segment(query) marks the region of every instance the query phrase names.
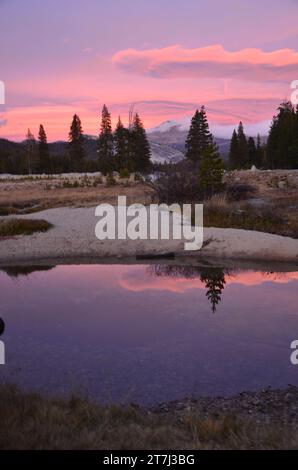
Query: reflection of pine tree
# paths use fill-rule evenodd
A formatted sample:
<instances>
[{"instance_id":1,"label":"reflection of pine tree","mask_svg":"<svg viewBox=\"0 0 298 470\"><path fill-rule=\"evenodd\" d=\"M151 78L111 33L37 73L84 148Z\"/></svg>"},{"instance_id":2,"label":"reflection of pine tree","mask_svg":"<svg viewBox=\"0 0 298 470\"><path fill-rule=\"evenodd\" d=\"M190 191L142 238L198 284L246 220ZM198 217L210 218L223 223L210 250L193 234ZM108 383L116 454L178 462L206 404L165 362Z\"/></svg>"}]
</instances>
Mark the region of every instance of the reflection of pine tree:
<instances>
[{"instance_id":1,"label":"reflection of pine tree","mask_svg":"<svg viewBox=\"0 0 298 470\"><path fill-rule=\"evenodd\" d=\"M207 268L202 271L200 277L201 281L205 283L205 286L207 290L206 295L211 304L212 308L212 312L215 313L217 306L221 300L221 294L225 287L225 277L224 273L222 269L213 269Z\"/></svg>"},{"instance_id":2,"label":"reflection of pine tree","mask_svg":"<svg viewBox=\"0 0 298 470\"><path fill-rule=\"evenodd\" d=\"M220 268L202 268L198 266L157 265L156 265L148 266L149 273L158 277L183 277L186 279L193 279L198 278L204 283L207 290L206 295L211 304L212 312L215 313L218 305L221 300L221 295L226 283L224 271Z\"/></svg>"}]
</instances>

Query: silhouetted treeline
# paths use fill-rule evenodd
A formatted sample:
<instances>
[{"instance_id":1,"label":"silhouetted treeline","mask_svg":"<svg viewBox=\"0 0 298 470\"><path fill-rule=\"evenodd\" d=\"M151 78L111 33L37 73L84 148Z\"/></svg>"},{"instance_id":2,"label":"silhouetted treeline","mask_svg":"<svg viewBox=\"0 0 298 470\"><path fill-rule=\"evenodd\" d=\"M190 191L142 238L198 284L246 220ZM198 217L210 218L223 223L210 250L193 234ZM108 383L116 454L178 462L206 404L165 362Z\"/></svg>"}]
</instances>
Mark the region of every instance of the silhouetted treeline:
<instances>
[{"instance_id":1,"label":"silhouetted treeline","mask_svg":"<svg viewBox=\"0 0 298 470\"><path fill-rule=\"evenodd\" d=\"M296 110L290 102L284 102L279 106L277 115L273 117L268 139L266 163L271 168L298 168L298 107L297 105Z\"/></svg>"},{"instance_id":2,"label":"silhouetted treeline","mask_svg":"<svg viewBox=\"0 0 298 470\"><path fill-rule=\"evenodd\" d=\"M146 172L152 170L163 171L168 165L157 164L153 165L150 159L150 147L142 121L137 113L131 117L129 125L126 129L119 116L115 130L112 129L111 118L108 108L104 105L101 114L99 135L97 139L85 137L79 116L75 114L71 123L68 142L60 142L48 143L46 131L42 123L39 128L37 142L29 129L24 142L18 144L4 139L0 139L0 173L24 174L37 173L44 173L48 174L77 171L84 171L89 172L100 171L106 174L113 171ZM259 135L255 138L246 136L243 124L240 122L237 130L235 129L231 138L228 165L229 169L247 169L254 165L259 169L298 168L298 107L294 108L290 102L284 102L279 106L277 115L273 118L267 142ZM200 186L211 194L217 191L221 184L223 170L224 166L219 154L218 148L210 131L204 105L193 116L185 144L186 154L185 160L200 168ZM173 166L178 171L182 170L181 164L177 163Z\"/></svg>"},{"instance_id":3,"label":"silhouetted treeline","mask_svg":"<svg viewBox=\"0 0 298 470\"><path fill-rule=\"evenodd\" d=\"M44 126L40 124L37 142L29 128L25 141L19 144L11 142L5 139L0 140L0 173L25 174L76 172L87 172L100 171L105 174L113 171L146 172L151 169L151 154L150 147L142 121L138 113L133 116L129 128L124 127L119 116L115 131L112 130L111 117L108 108L104 105L102 110L99 136L97 140L84 136L81 120L76 113L73 117L67 142L57 142L49 144Z\"/></svg>"},{"instance_id":4,"label":"silhouetted treeline","mask_svg":"<svg viewBox=\"0 0 298 470\"><path fill-rule=\"evenodd\" d=\"M266 152L266 146L262 142L259 133L256 140L252 137L247 138L244 129L242 122L240 121L237 131L234 129L230 145L229 160L229 167L232 169L246 169L250 168L254 165L258 168L267 167L265 160Z\"/></svg>"},{"instance_id":5,"label":"silhouetted treeline","mask_svg":"<svg viewBox=\"0 0 298 470\"><path fill-rule=\"evenodd\" d=\"M278 109L278 114L273 117L268 138L267 143L262 142L259 134L256 141L253 137L246 138L242 122L239 123L238 131L234 130L231 141L229 156L229 165L231 169L246 169L254 165L258 168L271 169L294 169L298 168L298 107L295 109L291 103L286 101L281 104Z\"/></svg>"}]
</instances>

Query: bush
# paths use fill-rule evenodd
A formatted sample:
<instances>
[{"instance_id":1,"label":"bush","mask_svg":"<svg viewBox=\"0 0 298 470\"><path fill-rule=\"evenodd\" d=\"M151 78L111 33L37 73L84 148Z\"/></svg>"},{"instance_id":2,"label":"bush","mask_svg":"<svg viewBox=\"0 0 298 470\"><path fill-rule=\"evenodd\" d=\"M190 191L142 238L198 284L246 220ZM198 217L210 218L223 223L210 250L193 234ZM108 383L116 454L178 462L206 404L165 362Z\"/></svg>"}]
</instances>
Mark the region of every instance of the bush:
<instances>
[{"instance_id":1,"label":"bush","mask_svg":"<svg viewBox=\"0 0 298 470\"><path fill-rule=\"evenodd\" d=\"M122 169L120 171L120 177L121 179L128 178L130 177L130 173L128 169L126 168Z\"/></svg>"},{"instance_id":2,"label":"bush","mask_svg":"<svg viewBox=\"0 0 298 470\"><path fill-rule=\"evenodd\" d=\"M64 188L76 188L80 187L80 186L79 182L75 180L75 181L64 180L62 186Z\"/></svg>"},{"instance_id":3,"label":"bush","mask_svg":"<svg viewBox=\"0 0 298 470\"><path fill-rule=\"evenodd\" d=\"M226 193L228 201L232 202L235 201L244 200L254 196L257 192L257 188L251 185L247 184L231 184L226 187Z\"/></svg>"},{"instance_id":4,"label":"bush","mask_svg":"<svg viewBox=\"0 0 298 470\"><path fill-rule=\"evenodd\" d=\"M36 232L44 232L50 229L53 226L45 220L25 219L19 219L11 218L13 219L5 220L0 222L0 237L5 237L19 235L30 235Z\"/></svg>"},{"instance_id":5,"label":"bush","mask_svg":"<svg viewBox=\"0 0 298 470\"><path fill-rule=\"evenodd\" d=\"M98 185L103 183L102 177L100 176L99 176L95 178L93 182L93 187L97 187Z\"/></svg>"},{"instance_id":6,"label":"bush","mask_svg":"<svg viewBox=\"0 0 298 470\"><path fill-rule=\"evenodd\" d=\"M113 175L113 173L109 172L111 173L108 173L106 181L107 186L112 186L116 184L116 181Z\"/></svg>"},{"instance_id":7,"label":"bush","mask_svg":"<svg viewBox=\"0 0 298 470\"><path fill-rule=\"evenodd\" d=\"M202 191L200 191L199 186L198 168L186 161L182 166L182 164L174 166L170 165L162 175L153 183L150 185L156 190L159 202L168 204L175 203L188 203L199 200L202 196Z\"/></svg>"}]
</instances>

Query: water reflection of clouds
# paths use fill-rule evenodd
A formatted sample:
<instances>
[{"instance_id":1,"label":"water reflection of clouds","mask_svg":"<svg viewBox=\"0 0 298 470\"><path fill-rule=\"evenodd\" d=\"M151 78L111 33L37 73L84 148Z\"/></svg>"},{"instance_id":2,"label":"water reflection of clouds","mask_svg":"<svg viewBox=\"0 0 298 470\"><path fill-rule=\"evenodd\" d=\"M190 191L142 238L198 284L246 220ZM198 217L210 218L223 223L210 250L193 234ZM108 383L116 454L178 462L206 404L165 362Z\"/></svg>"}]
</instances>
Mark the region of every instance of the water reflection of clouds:
<instances>
[{"instance_id":1,"label":"water reflection of clouds","mask_svg":"<svg viewBox=\"0 0 298 470\"><path fill-rule=\"evenodd\" d=\"M3 336L10 355L7 367L1 369L1 380L16 382L25 386L57 393L72 391L73 383L86 385L91 396L119 400L133 391L133 399L142 403L176 399L193 394L213 394L232 393L270 385L278 388L290 383L297 383L297 375L289 362L289 345L297 325L297 287L298 273L266 273L247 271L225 272L221 269L162 265L93 265L61 266L40 272L18 271L0 272L1 317L8 323Z\"/></svg>"},{"instance_id":2,"label":"water reflection of clouds","mask_svg":"<svg viewBox=\"0 0 298 470\"><path fill-rule=\"evenodd\" d=\"M179 293L183 293L191 289L205 289L205 283L200 279L199 275L191 277L185 277L183 274L175 276L153 276L142 266L136 266L132 269L123 271L119 283L122 288L134 292L140 292L146 290L162 290ZM286 283L298 280L298 272L278 273L272 273L248 271L240 271L238 272L230 272L225 274L226 286L237 284L248 286L257 286L267 282L280 283Z\"/></svg>"},{"instance_id":3,"label":"water reflection of clouds","mask_svg":"<svg viewBox=\"0 0 298 470\"><path fill-rule=\"evenodd\" d=\"M53 276L56 280L61 280L65 285L70 284L73 288L74 282L78 287L87 283L95 288L94 295L100 286L108 286L115 289L119 288L134 292L141 292L147 290L153 290L183 293L192 289L205 289L205 284L200 278L199 271L201 267L194 267L180 266L174 276L172 271L168 276L164 270L163 275L154 275L154 265L111 265L76 265L47 266L41 267L35 266L15 268L15 267L1 269L11 278L19 278L30 277L36 271L44 271L53 270ZM288 272L284 273L272 272L248 271L230 271L224 273L226 286L237 284L248 286L256 286L267 282L282 283L298 280L298 272ZM80 300L79 294L76 300Z\"/></svg>"}]
</instances>

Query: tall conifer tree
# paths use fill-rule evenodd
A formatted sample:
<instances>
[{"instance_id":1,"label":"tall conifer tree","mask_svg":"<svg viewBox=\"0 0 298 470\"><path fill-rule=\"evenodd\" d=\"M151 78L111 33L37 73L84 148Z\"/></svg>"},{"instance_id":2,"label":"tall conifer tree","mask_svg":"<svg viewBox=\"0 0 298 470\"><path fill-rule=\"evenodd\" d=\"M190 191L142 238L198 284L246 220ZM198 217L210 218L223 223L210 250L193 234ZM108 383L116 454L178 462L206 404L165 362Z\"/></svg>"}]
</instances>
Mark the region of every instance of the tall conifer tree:
<instances>
[{"instance_id":1,"label":"tall conifer tree","mask_svg":"<svg viewBox=\"0 0 298 470\"><path fill-rule=\"evenodd\" d=\"M83 135L83 131L81 121L78 115L74 114L69 133L69 151L71 162L71 167L74 171L79 172L83 171L85 162L85 154L83 144L84 140Z\"/></svg>"},{"instance_id":2,"label":"tall conifer tree","mask_svg":"<svg viewBox=\"0 0 298 470\"><path fill-rule=\"evenodd\" d=\"M248 163L250 167L253 165L257 165L257 151L254 138L250 136L247 142L248 150Z\"/></svg>"},{"instance_id":3,"label":"tall conifer tree","mask_svg":"<svg viewBox=\"0 0 298 470\"><path fill-rule=\"evenodd\" d=\"M230 144L229 157L229 164L232 169L235 169L240 168L239 155L239 147L238 136L236 130L234 129L232 137Z\"/></svg>"},{"instance_id":4,"label":"tall conifer tree","mask_svg":"<svg viewBox=\"0 0 298 470\"><path fill-rule=\"evenodd\" d=\"M149 170L151 162L150 158L151 152L150 145L142 122L138 113L136 113L134 117L132 126L130 132L130 155L132 167L132 170L138 172L145 172Z\"/></svg>"},{"instance_id":5,"label":"tall conifer tree","mask_svg":"<svg viewBox=\"0 0 298 470\"><path fill-rule=\"evenodd\" d=\"M115 165L117 170L128 169L129 171L129 160L128 162L129 156L129 131L123 125L120 116L119 116L114 135L115 155Z\"/></svg>"},{"instance_id":6,"label":"tall conifer tree","mask_svg":"<svg viewBox=\"0 0 298 470\"><path fill-rule=\"evenodd\" d=\"M113 170L114 168L114 143L112 129L111 120L111 116L106 105L104 105L102 109L101 118L100 135L99 133L98 147L99 169L105 174Z\"/></svg>"},{"instance_id":7,"label":"tall conifer tree","mask_svg":"<svg viewBox=\"0 0 298 470\"><path fill-rule=\"evenodd\" d=\"M51 164L49 152L49 148L47 140L47 136L43 125L41 124L40 123L38 139L39 163L40 167L40 171L47 174L51 173L52 169L51 168Z\"/></svg>"},{"instance_id":8,"label":"tall conifer tree","mask_svg":"<svg viewBox=\"0 0 298 470\"><path fill-rule=\"evenodd\" d=\"M213 139L212 135L209 130L209 126L206 113L204 106L202 106L200 110L201 111L197 110L192 118L190 127L186 141L185 145L186 149L186 158L191 161L195 163L199 163L202 157L204 150L209 147L212 143Z\"/></svg>"},{"instance_id":9,"label":"tall conifer tree","mask_svg":"<svg viewBox=\"0 0 298 470\"><path fill-rule=\"evenodd\" d=\"M238 128L238 155L240 166L240 168L247 168L249 165L249 152L247 140L244 130L242 122L240 121Z\"/></svg>"},{"instance_id":10,"label":"tall conifer tree","mask_svg":"<svg viewBox=\"0 0 298 470\"><path fill-rule=\"evenodd\" d=\"M291 103L286 101L281 104L278 109L278 114L274 116L270 128L267 146L267 154L269 163L272 168L298 168L298 123L297 112Z\"/></svg>"},{"instance_id":11,"label":"tall conifer tree","mask_svg":"<svg viewBox=\"0 0 298 470\"><path fill-rule=\"evenodd\" d=\"M206 196L211 196L215 193L222 189L222 180L224 172L224 165L222 160L219 155L218 148L213 142L203 152L199 173L199 185L201 190L203 190Z\"/></svg>"},{"instance_id":12,"label":"tall conifer tree","mask_svg":"<svg viewBox=\"0 0 298 470\"><path fill-rule=\"evenodd\" d=\"M36 172L37 165L37 161L36 142L34 136L31 132L29 128L26 135L26 166L28 174L31 174Z\"/></svg>"}]
</instances>

